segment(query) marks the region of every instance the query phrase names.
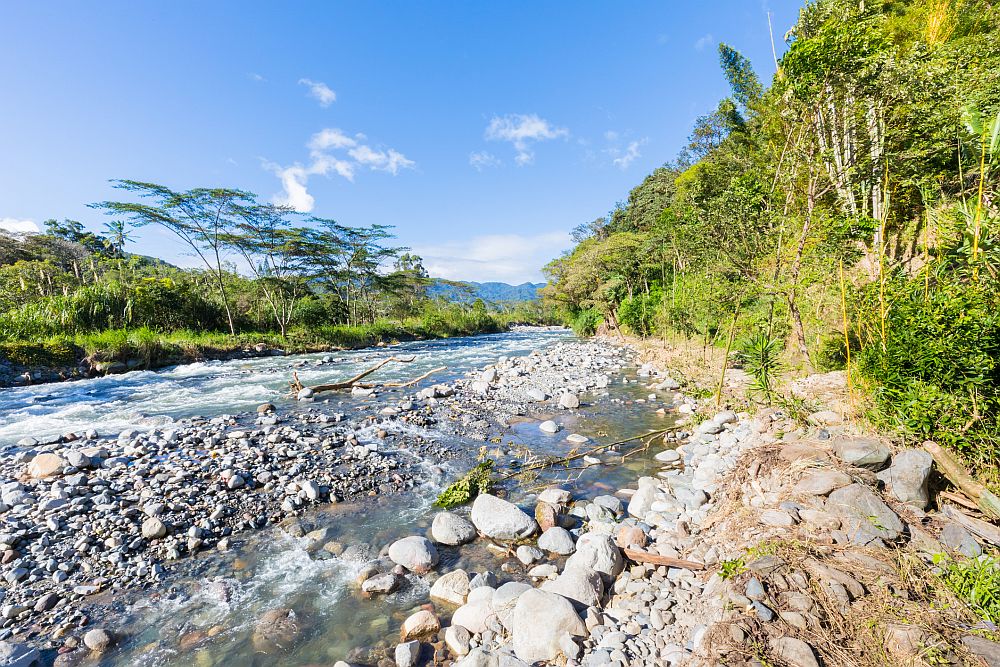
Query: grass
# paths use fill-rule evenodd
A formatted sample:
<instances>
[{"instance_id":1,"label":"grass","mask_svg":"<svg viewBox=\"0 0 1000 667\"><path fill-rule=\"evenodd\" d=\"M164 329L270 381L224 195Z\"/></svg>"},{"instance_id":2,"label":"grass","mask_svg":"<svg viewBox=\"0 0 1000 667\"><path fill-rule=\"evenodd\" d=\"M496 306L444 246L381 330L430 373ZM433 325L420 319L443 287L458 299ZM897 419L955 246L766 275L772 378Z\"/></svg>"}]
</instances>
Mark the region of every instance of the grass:
<instances>
[{"instance_id":1,"label":"grass","mask_svg":"<svg viewBox=\"0 0 1000 667\"><path fill-rule=\"evenodd\" d=\"M941 579L945 586L961 599L966 602L973 611L983 619L992 623L1000 623L1000 561L991 557L984 557L980 559L971 559L959 561L947 561L942 563Z\"/></svg>"}]
</instances>

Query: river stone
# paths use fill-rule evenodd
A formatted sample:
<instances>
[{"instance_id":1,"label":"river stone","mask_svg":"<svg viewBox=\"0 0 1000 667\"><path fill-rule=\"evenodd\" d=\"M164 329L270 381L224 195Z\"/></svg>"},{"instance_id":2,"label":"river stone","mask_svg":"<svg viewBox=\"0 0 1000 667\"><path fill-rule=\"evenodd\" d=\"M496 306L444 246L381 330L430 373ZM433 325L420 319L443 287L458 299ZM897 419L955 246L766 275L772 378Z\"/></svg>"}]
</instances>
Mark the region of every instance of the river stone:
<instances>
[{"instance_id":1,"label":"river stone","mask_svg":"<svg viewBox=\"0 0 1000 667\"><path fill-rule=\"evenodd\" d=\"M158 518L154 516L148 518L142 523L141 530L142 537L149 539L158 539L166 536L167 532L166 525Z\"/></svg>"},{"instance_id":2,"label":"river stone","mask_svg":"<svg viewBox=\"0 0 1000 667\"><path fill-rule=\"evenodd\" d=\"M515 505L490 494L479 494L473 504L471 515L472 522L479 531L490 538L505 540L514 540L528 537L537 531L538 525L534 520Z\"/></svg>"},{"instance_id":3,"label":"river stone","mask_svg":"<svg viewBox=\"0 0 1000 667\"><path fill-rule=\"evenodd\" d=\"M547 420L542 422L539 426L539 428L542 432L552 434L556 433L562 428L555 422L551 420Z\"/></svg>"},{"instance_id":4,"label":"river stone","mask_svg":"<svg viewBox=\"0 0 1000 667\"><path fill-rule=\"evenodd\" d=\"M518 560L524 565L529 566L538 561L542 560L544 557L544 552L537 548L529 545L520 545L517 549L515 554Z\"/></svg>"},{"instance_id":5,"label":"river stone","mask_svg":"<svg viewBox=\"0 0 1000 667\"><path fill-rule=\"evenodd\" d=\"M771 647L775 654L789 665L789 667L820 667L811 646L805 642L799 639L791 637L781 637L776 639L771 640Z\"/></svg>"},{"instance_id":6,"label":"river stone","mask_svg":"<svg viewBox=\"0 0 1000 667\"><path fill-rule=\"evenodd\" d=\"M589 568L609 577L616 577L624 568L624 562L620 550L609 535L588 532L582 535L577 542L575 553L568 558L566 564L567 569L572 567Z\"/></svg>"},{"instance_id":7,"label":"river stone","mask_svg":"<svg viewBox=\"0 0 1000 667\"><path fill-rule=\"evenodd\" d=\"M580 405L579 397L572 393L563 393L559 399L559 406L564 409L577 409Z\"/></svg>"},{"instance_id":8,"label":"river stone","mask_svg":"<svg viewBox=\"0 0 1000 667\"><path fill-rule=\"evenodd\" d=\"M571 533L562 527L554 526L546 530L538 539L538 545L540 549L561 555L570 555L575 551L576 547L573 539Z\"/></svg>"},{"instance_id":9,"label":"river stone","mask_svg":"<svg viewBox=\"0 0 1000 667\"><path fill-rule=\"evenodd\" d=\"M388 594L396 590L399 585L399 577L392 573L388 573L369 578L362 583L362 591L369 594Z\"/></svg>"},{"instance_id":10,"label":"river stone","mask_svg":"<svg viewBox=\"0 0 1000 667\"><path fill-rule=\"evenodd\" d=\"M492 602L493 611L497 618L508 631L511 629L512 614L516 605L517 600L525 591L532 590L531 586L521 582L512 581L504 584L497 588L493 595Z\"/></svg>"},{"instance_id":11,"label":"river stone","mask_svg":"<svg viewBox=\"0 0 1000 667\"><path fill-rule=\"evenodd\" d=\"M435 581L430 590L430 596L435 599L439 599L454 605L464 605L469 592L469 577L466 571L462 569L458 569L441 576Z\"/></svg>"},{"instance_id":12,"label":"river stone","mask_svg":"<svg viewBox=\"0 0 1000 667\"><path fill-rule=\"evenodd\" d=\"M533 401L537 402L541 402L546 400L548 396L545 392L540 389L536 388L529 388L526 393L527 398Z\"/></svg>"},{"instance_id":13,"label":"river stone","mask_svg":"<svg viewBox=\"0 0 1000 667\"><path fill-rule=\"evenodd\" d=\"M587 635L587 629L569 600L557 594L535 589L531 589L521 594L513 611L512 633L514 653L520 659L530 664L540 661L555 661L561 653L559 641L564 633L582 637Z\"/></svg>"},{"instance_id":14,"label":"river stone","mask_svg":"<svg viewBox=\"0 0 1000 667\"><path fill-rule=\"evenodd\" d=\"M849 485L852 481L850 477L844 473L837 470L818 470L805 474L794 487L794 492L809 495L823 496L827 495L836 489Z\"/></svg>"},{"instance_id":15,"label":"river stone","mask_svg":"<svg viewBox=\"0 0 1000 667\"><path fill-rule=\"evenodd\" d=\"M568 504L572 499L572 495L570 491L557 487L549 487L539 493L537 497L538 501L547 503L556 506Z\"/></svg>"},{"instance_id":16,"label":"river stone","mask_svg":"<svg viewBox=\"0 0 1000 667\"><path fill-rule=\"evenodd\" d=\"M583 444L589 441L589 438L580 434L573 433L567 436L566 440L572 444L576 444L578 445Z\"/></svg>"},{"instance_id":17,"label":"river stone","mask_svg":"<svg viewBox=\"0 0 1000 667\"><path fill-rule=\"evenodd\" d=\"M394 652L394 658L397 667L414 667L417 663L419 657L421 646L419 641L414 640L412 641L404 642L397 645Z\"/></svg>"},{"instance_id":18,"label":"river stone","mask_svg":"<svg viewBox=\"0 0 1000 667\"><path fill-rule=\"evenodd\" d=\"M471 635L467 629L461 626L452 624L445 631L445 642L450 651L455 655L460 657L468 654L470 650Z\"/></svg>"},{"instance_id":19,"label":"river stone","mask_svg":"<svg viewBox=\"0 0 1000 667\"><path fill-rule=\"evenodd\" d=\"M272 653L289 650L300 637L302 630L294 611L289 608L277 608L265 612L255 625L251 640L255 651L262 653Z\"/></svg>"},{"instance_id":20,"label":"river stone","mask_svg":"<svg viewBox=\"0 0 1000 667\"><path fill-rule=\"evenodd\" d=\"M890 493L899 501L922 509L926 507L929 501L928 482L933 464L933 458L927 451L915 449L908 449L893 455L890 467L886 470L879 473L878 477L885 483Z\"/></svg>"},{"instance_id":21,"label":"river stone","mask_svg":"<svg viewBox=\"0 0 1000 667\"><path fill-rule=\"evenodd\" d=\"M472 634L480 634L486 631L489 618L494 615L491 602L492 591L490 589L491 597L484 599L472 599L464 605L458 608L454 613L452 617L452 623L467 628Z\"/></svg>"},{"instance_id":22,"label":"river stone","mask_svg":"<svg viewBox=\"0 0 1000 667\"><path fill-rule=\"evenodd\" d=\"M657 479L650 477L644 477L639 479L638 484L638 489L632 496L629 502L627 510L629 515L641 520L649 513L659 491Z\"/></svg>"},{"instance_id":23,"label":"river stone","mask_svg":"<svg viewBox=\"0 0 1000 667\"><path fill-rule=\"evenodd\" d=\"M958 524L953 522L947 522L944 527L940 535L940 541L948 548L970 558L975 558L982 554L982 548L973 536L965 528Z\"/></svg>"},{"instance_id":24,"label":"river stone","mask_svg":"<svg viewBox=\"0 0 1000 667\"><path fill-rule=\"evenodd\" d=\"M624 523L619 525L616 534L616 544L621 548L625 548L634 547L642 549L648 544L648 538L645 532L637 525L631 525Z\"/></svg>"},{"instance_id":25,"label":"river stone","mask_svg":"<svg viewBox=\"0 0 1000 667\"><path fill-rule=\"evenodd\" d=\"M827 511L842 520L843 529L852 541L863 545L871 543L876 539L895 540L904 529L901 520L879 497L866 486L856 483L836 490L830 496L827 503Z\"/></svg>"},{"instance_id":26,"label":"river stone","mask_svg":"<svg viewBox=\"0 0 1000 667\"><path fill-rule=\"evenodd\" d=\"M984 661L987 667L1000 667L1000 643L995 642L984 638L972 635L968 635L961 639L963 645L973 653Z\"/></svg>"},{"instance_id":27,"label":"river stone","mask_svg":"<svg viewBox=\"0 0 1000 667\"><path fill-rule=\"evenodd\" d=\"M830 443L837 457L848 464L877 471L884 467L890 455L889 448L876 439L859 437L857 438L847 438L835 440Z\"/></svg>"},{"instance_id":28,"label":"river stone","mask_svg":"<svg viewBox=\"0 0 1000 667\"><path fill-rule=\"evenodd\" d=\"M451 512L439 512L434 518L431 528L431 533L434 540L442 544L453 546L465 544L474 541L477 535L475 526L464 518Z\"/></svg>"},{"instance_id":29,"label":"river stone","mask_svg":"<svg viewBox=\"0 0 1000 667\"><path fill-rule=\"evenodd\" d=\"M421 610L409 616L403 623L401 630L401 641L408 641L428 637L437 633L441 629L440 621L436 615L429 611L425 610Z\"/></svg>"},{"instance_id":30,"label":"river stone","mask_svg":"<svg viewBox=\"0 0 1000 667\"><path fill-rule=\"evenodd\" d=\"M62 457L52 453L42 453L35 456L28 465L28 474L32 477L37 479L50 477L61 474L64 468L69 465L68 461Z\"/></svg>"},{"instance_id":31,"label":"river stone","mask_svg":"<svg viewBox=\"0 0 1000 667\"><path fill-rule=\"evenodd\" d=\"M35 667L40 664L41 655L37 649L26 644L15 643L6 641L0 641L0 665L7 667Z\"/></svg>"},{"instance_id":32,"label":"river stone","mask_svg":"<svg viewBox=\"0 0 1000 667\"><path fill-rule=\"evenodd\" d=\"M417 574L425 574L430 571L437 562L439 558L437 550L431 542L422 536L411 536L396 541L388 548L388 556L395 563Z\"/></svg>"},{"instance_id":33,"label":"river stone","mask_svg":"<svg viewBox=\"0 0 1000 667\"><path fill-rule=\"evenodd\" d=\"M571 601L578 610L583 610L592 606L599 606L604 587L600 574L588 568L578 567L567 567L555 580L543 582L540 586L541 590L559 594Z\"/></svg>"}]
</instances>

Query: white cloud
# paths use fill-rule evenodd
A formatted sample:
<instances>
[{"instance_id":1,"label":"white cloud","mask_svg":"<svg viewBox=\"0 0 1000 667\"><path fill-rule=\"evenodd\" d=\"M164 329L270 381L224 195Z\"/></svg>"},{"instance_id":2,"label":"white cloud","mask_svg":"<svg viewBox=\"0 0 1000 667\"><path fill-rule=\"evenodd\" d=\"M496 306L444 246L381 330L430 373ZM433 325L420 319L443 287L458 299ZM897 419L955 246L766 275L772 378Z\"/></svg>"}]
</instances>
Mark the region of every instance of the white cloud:
<instances>
[{"instance_id":1,"label":"white cloud","mask_svg":"<svg viewBox=\"0 0 1000 667\"><path fill-rule=\"evenodd\" d=\"M34 221L25 219L18 219L10 217L0 218L0 229L16 233L36 233L40 232L40 228Z\"/></svg>"},{"instance_id":2,"label":"white cloud","mask_svg":"<svg viewBox=\"0 0 1000 667\"><path fill-rule=\"evenodd\" d=\"M246 75L252 80L258 82L262 82L266 81L265 77L255 72L251 72Z\"/></svg>"},{"instance_id":3,"label":"white cloud","mask_svg":"<svg viewBox=\"0 0 1000 667\"><path fill-rule=\"evenodd\" d=\"M502 163L497 157L490 153L485 151L480 152L472 152L469 156L469 164L475 168L478 171L482 172L485 168L498 166Z\"/></svg>"},{"instance_id":4,"label":"white cloud","mask_svg":"<svg viewBox=\"0 0 1000 667\"><path fill-rule=\"evenodd\" d=\"M309 87L309 94L317 100L322 107L329 107L336 99L336 93L323 82L318 82L305 78L301 78L298 83Z\"/></svg>"},{"instance_id":5,"label":"white cloud","mask_svg":"<svg viewBox=\"0 0 1000 667\"><path fill-rule=\"evenodd\" d=\"M568 129L553 126L546 120L541 118L536 114L510 114L502 117L494 116L487 127L485 133L485 139L493 141L505 141L511 143L517 152L515 160L518 165L530 164L534 158L534 153L531 149L531 145L536 142L565 137L569 135Z\"/></svg>"},{"instance_id":6,"label":"white cloud","mask_svg":"<svg viewBox=\"0 0 1000 667\"><path fill-rule=\"evenodd\" d=\"M416 164L394 149L375 149L361 142L368 138L359 132L352 137L337 128L326 128L313 135L307 143L309 150L309 160L307 164L295 163L289 166L283 166L264 160L263 167L274 173L281 181L283 191L273 197L274 203L289 206L300 212L306 213L312 211L315 206L315 199L308 191L308 181L311 176L329 176L334 173L353 183L357 167L367 167L371 170L384 171L395 175L402 169L413 168Z\"/></svg>"},{"instance_id":7,"label":"white cloud","mask_svg":"<svg viewBox=\"0 0 1000 667\"><path fill-rule=\"evenodd\" d=\"M698 51L703 51L707 47L715 43L715 39L711 33L701 36L695 43L694 48Z\"/></svg>"},{"instance_id":8,"label":"white cloud","mask_svg":"<svg viewBox=\"0 0 1000 667\"><path fill-rule=\"evenodd\" d=\"M624 153L620 154L612 160L613 164L620 169L624 170L627 169L630 164L641 155L639 149L641 142L637 141L631 141L628 145Z\"/></svg>"},{"instance_id":9,"label":"white cloud","mask_svg":"<svg viewBox=\"0 0 1000 667\"><path fill-rule=\"evenodd\" d=\"M441 244L414 247L413 251L424 259L424 264L431 276L455 280L482 281L498 281L516 284L542 281L541 268L573 245L569 234L565 232L549 232L536 235L503 234L478 236L467 239L450 241Z\"/></svg>"}]
</instances>

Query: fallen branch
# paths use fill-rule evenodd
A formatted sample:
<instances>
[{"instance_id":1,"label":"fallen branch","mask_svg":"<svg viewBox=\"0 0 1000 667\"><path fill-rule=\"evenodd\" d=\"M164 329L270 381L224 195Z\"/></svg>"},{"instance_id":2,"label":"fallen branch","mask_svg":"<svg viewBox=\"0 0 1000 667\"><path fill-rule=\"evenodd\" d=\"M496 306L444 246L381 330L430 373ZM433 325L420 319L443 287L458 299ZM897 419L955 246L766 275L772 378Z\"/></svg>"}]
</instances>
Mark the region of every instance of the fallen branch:
<instances>
[{"instance_id":1,"label":"fallen branch","mask_svg":"<svg viewBox=\"0 0 1000 667\"><path fill-rule=\"evenodd\" d=\"M973 478L957 459L935 442L928 440L923 443L923 448L930 453L944 476L965 494L976 502L978 508L992 520L1000 520L1000 499Z\"/></svg>"},{"instance_id":2,"label":"fallen branch","mask_svg":"<svg viewBox=\"0 0 1000 667\"><path fill-rule=\"evenodd\" d=\"M529 471L558 466L608 449L613 447L634 441L662 434L671 431L675 430L679 427L669 427L671 428L661 429L644 433L611 443L595 447L586 451L559 458L544 461L524 467L501 478L497 481L503 481L520 475Z\"/></svg>"},{"instance_id":3,"label":"fallen branch","mask_svg":"<svg viewBox=\"0 0 1000 667\"><path fill-rule=\"evenodd\" d=\"M315 393L346 389L350 389L362 379L370 375L389 363L393 362L404 363L410 363L414 361L415 357L404 358L392 356L382 360L370 368L347 380L340 382L318 385L309 388ZM289 383L294 394L306 388L298 378L297 373L293 373L293 382Z\"/></svg>"},{"instance_id":4,"label":"fallen branch","mask_svg":"<svg viewBox=\"0 0 1000 667\"><path fill-rule=\"evenodd\" d=\"M706 566L702 563L675 558L664 556L641 550L629 548L624 548L623 553L629 559L638 563L645 563L685 569L696 571L704 570Z\"/></svg>"},{"instance_id":5,"label":"fallen branch","mask_svg":"<svg viewBox=\"0 0 1000 667\"><path fill-rule=\"evenodd\" d=\"M992 544L1000 546L1000 529L990 523L968 516L952 505L945 504L943 507L943 512L947 517L960 524L971 532Z\"/></svg>"},{"instance_id":6,"label":"fallen branch","mask_svg":"<svg viewBox=\"0 0 1000 667\"><path fill-rule=\"evenodd\" d=\"M418 383L433 374L446 370L447 366L442 366L433 369L417 377L405 382L392 382L365 384L360 384L354 385L365 388L372 388L380 386L385 387L403 388L411 386Z\"/></svg>"}]
</instances>

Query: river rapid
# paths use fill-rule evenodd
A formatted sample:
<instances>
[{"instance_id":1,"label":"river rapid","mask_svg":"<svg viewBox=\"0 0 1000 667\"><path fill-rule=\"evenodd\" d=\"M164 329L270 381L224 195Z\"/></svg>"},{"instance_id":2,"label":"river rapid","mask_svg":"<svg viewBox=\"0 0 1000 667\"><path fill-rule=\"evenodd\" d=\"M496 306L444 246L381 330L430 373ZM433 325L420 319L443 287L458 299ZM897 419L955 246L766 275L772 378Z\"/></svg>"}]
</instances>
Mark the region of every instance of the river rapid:
<instances>
[{"instance_id":1,"label":"river rapid","mask_svg":"<svg viewBox=\"0 0 1000 667\"><path fill-rule=\"evenodd\" d=\"M429 535L434 497L472 465L484 449L501 464L525 457L524 451L560 455L670 425L669 392L659 396L641 383L627 350L583 343L564 330L525 329L502 334L401 344L392 348L204 363L69 383L0 390L0 438L5 482L31 460L32 452L60 451L59 437L78 433L87 444L139 442L145 446L121 470L152 456L169 462L172 450L201 442L187 434L212 423L219 429L296 429L319 440L336 438L337 465L355 465L355 478L321 482L324 495L315 502L260 506L238 523L197 523L184 534L153 541L145 554L121 549L117 563L138 575L131 581L104 576L95 590L60 591L58 604L43 617L25 611L4 619L3 638L34 643L48 664L153 665L332 665L339 660L370 665L393 652L402 619L428 603L428 590L434 576L405 575L405 583L392 594L370 598L360 593L356 580L367 562L394 540L409 535ZM605 463L545 471L528 485L508 480L503 489L511 500L530 508L533 491L559 483L581 499L611 493L658 468L650 453L640 451L625 458L607 451L596 458ZM377 391L372 397L330 392L311 402L296 402L287 388L293 371L305 385L342 380L391 355L413 357L412 364L389 364L367 380L411 379L442 365L448 368L411 387ZM504 581L526 578L525 568L503 561L489 544L480 540L462 547L441 547L437 574L460 568ZM547 386L545 401L528 401L517 392L533 378L518 378L509 394L475 385L483 368L503 359L540 354L538 386ZM49 583L35 548L22 545L8 544L25 561L20 568L29 574L10 582L9 597L28 609ZM226 455L248 482L235 490L226 476L205 495L271 490L236 453L249 436L242 430ZM259 621L270 609L293 609L295 632L261 644ZM68 652L90 626L106 628L115 641L99 658L82 647ZM41 520L38 510L17 504L0 516L5 534L26 529L26 520ZM561 383L582 388L579 408L561 409L554 388ZM319 459L315 466L292 469L290 480L321 471L330 459ZM51 491L42 483L23 488L36 503ZM598 358L600 373L575 367L580 359ZM168 499L166 524L184 526ZM275 405L274 417L258 415L255 410L263 402ZM538 428L548 418L562 428L552 435ZM148 492L133 503L149 516ZM570 432L588 438L586 445L566 441ZM456 393L428 399L442 385ZM291 499L308 496L304 484Z\"/></svg>"}]
</instances>

